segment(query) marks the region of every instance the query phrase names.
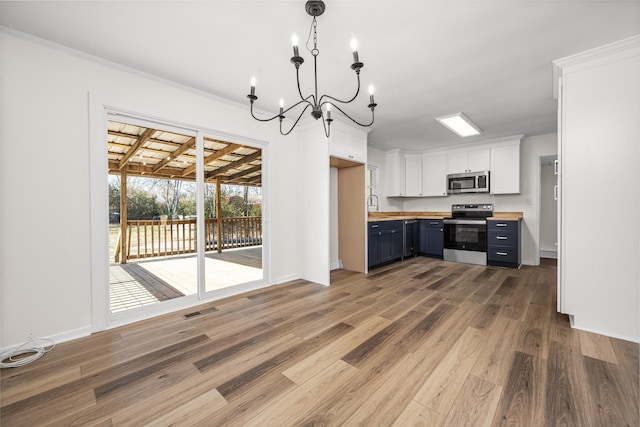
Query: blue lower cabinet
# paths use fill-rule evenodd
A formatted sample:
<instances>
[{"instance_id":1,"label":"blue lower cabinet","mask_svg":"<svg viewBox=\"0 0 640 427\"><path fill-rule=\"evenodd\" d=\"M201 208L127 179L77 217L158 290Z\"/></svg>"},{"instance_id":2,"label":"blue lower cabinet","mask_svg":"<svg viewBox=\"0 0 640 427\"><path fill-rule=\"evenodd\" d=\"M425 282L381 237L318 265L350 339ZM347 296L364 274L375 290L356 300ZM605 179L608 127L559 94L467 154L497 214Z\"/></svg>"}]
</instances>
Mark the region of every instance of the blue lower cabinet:
<instances>
[{"instance_id":1,"label":"blue lower cabinet","mask_svg":"<svg viewBox=\"0 0 640 427\"><path fill-rule=\"evenodd\" d=\"M423 220L419 220L419 255L443 259L443 256L444 232L443 233L444 224L443 220Z\"/></svg>"},{"instance_id":2,"label":"blue lower cabinet","mask_svg":"<svg viewBox=\"0 0 640 427\"><path fill-rule=\"evenodd\" d=\"M404 249L403 226L403 221L396 220L386 221L369 222L368 227L368 267L371 268L402 258Z\"/></svg>"},{"instance_id":3,"label":"blue lower cabinet","mask_svg":"<svg viewBox=\"0 0 640 427\"><path fill-rule=\"evenodd\" d=\"M517 268L521 265L520 247L521 233L521 220L516 220L504 221L490 220L487 223L487 261L488 265Z\"/></svg>"}]
</instances>

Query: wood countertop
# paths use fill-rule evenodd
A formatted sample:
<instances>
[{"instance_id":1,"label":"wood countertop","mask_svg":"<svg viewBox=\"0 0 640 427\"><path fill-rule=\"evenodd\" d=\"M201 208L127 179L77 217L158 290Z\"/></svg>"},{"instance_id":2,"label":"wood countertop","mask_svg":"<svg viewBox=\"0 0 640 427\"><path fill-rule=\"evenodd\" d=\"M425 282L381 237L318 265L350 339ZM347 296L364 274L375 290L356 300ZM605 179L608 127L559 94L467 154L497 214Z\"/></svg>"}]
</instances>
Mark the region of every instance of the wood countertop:
<instances>
[{"instance_id":1,"label":"wood countertop","mask_svg":"<svg viewBox=\"0 0 640 427\"><path fill-rule=\"evenodd\" d=\"M379 221L400 220L423 219L442 219L451 217L451 212L369 212L368 217L368 222ZM523 220L523 212L494 212L493 216L488 218L488 220Z\"/></svg>"},{"instance_id":2,"label":"wood countertop","mask_svg":"<svg viewBox=\"0 0 640 427\"><path fill-rule=\"evenodd\" d=\"M403 220L420 219L441 219L452 216L450 212L369 212L368 219L369 222L376 221Z\"/></svg>"},{"instance_id":3,"label":"wood countertop","mask_svg":"<svg viewBox=\"0 0 640 427\"><path fill-rule=\"evenodd\" d=\"M522 220L523 218L523 212L494 212L494 215L486 219L490 220Z\"/></svg>"}]
</instances>

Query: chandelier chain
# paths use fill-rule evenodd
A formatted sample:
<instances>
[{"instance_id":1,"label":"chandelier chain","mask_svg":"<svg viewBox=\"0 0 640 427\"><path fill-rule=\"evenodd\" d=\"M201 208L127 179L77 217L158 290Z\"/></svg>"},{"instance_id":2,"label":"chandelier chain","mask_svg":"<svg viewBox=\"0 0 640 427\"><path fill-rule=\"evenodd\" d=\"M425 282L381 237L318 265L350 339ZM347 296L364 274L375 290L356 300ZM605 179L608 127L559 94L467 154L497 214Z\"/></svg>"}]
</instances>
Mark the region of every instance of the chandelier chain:
<instances>
[{"instance_id":1,"label":"chandelier chain","mask_svg":"<svg viewBox=\"0 0 640 427\"><path fill-rule=\"evenodd\" d=\"M315 57L319 54L319 50L317 48L317 21L315 16L314 16L311 24L307 41L306 46L307 50ZM309 41L310 43L312 32L313 34L313 48L312 50L309 46Z\"/></svg>"}]
</instances>

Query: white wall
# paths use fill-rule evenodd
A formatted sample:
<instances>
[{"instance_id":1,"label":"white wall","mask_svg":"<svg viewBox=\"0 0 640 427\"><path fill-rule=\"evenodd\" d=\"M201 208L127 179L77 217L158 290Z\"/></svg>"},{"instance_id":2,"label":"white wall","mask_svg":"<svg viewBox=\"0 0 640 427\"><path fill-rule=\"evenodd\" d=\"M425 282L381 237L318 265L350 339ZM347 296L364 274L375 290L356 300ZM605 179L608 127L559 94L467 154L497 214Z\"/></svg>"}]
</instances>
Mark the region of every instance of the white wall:
<instances>
[{"instance_id":1,"label":"white wall","mask_svg":"<svg viewBox=\"0 0 640 427\"><path fill-rule=\"evenodd\" d=\"M524 215L522 226L521 258L523 264L532 265L539 264L538 238L539 232L539 216L538 201L540 164L538 157L557 154L557 134L550 134L541 136L527 137L522 140L520 154L521 177L520 186L521 193L512 195L497 195L463 194L439 197L413 198L387 198L384 192L380 195L381 203L381 210L418 211L450 211L452 204L461 203L478 203L487 202L494 203L494 211L522 211ZM384 166L384 152L369 147L369 158L381 159ZM381 174L380 180L384 183L384 174ZM387 209L382 209L383 205Z\"/></svg>"},{"instance_id":2,"label":"white wall","mask_svg":"<svg viewBox=\"0 0 640 427\"><path fill-rule=\"evenodd\" d=\"M561 110L560 179L561 190L560 285L558 293L561 311L573 316L573 325L578 328L640 343L640 192L637 188L640 178L640 142L640 35L629 39L556 61L562 72Z\"/></svg>"},{"instance_id":3,"label":"white wall","mask_svg":"<svg viewBox=\"0 0 640 427\"><path fill-rule=\"evenodd\" d=\"M88 93L106 98L143 114L269 142L271 198L270 226L274 237L272 243L272 283L298 277L297 207L297 137L281 137L276 127L254 121L248 113L248 107L231 103L149 76L8 31L0 31L2 111L0 128L2 148L1 169L1 242L2 328L1 347L25 341L30 337L69 336L90 330L91 317L90 216L89 123Z\"/></svg>"}]
</instances>

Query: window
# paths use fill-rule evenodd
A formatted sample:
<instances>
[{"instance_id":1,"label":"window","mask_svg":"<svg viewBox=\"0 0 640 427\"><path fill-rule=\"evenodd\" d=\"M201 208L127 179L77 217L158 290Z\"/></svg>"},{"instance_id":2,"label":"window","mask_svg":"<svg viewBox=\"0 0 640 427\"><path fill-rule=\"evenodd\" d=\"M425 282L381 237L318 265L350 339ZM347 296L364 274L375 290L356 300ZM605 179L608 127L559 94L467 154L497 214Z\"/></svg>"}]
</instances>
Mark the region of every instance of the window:
<instances>
[{"instance_id":1,"label":"window","mask_svg":"<svg viewBox=\"0 0 640 427\"><path fill-rule=\"evenodd\" d=\"M378 171L378 167L373 165L367 165L366 182L365 181L366 187L367 204L368 210L379 210L379 203L377 194Z\"/></svg>"}]
</instances>

